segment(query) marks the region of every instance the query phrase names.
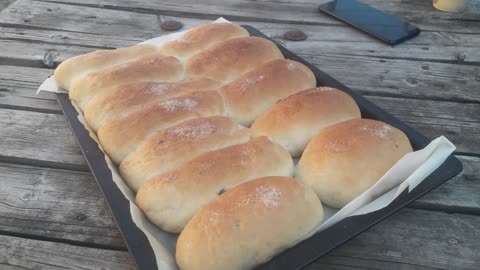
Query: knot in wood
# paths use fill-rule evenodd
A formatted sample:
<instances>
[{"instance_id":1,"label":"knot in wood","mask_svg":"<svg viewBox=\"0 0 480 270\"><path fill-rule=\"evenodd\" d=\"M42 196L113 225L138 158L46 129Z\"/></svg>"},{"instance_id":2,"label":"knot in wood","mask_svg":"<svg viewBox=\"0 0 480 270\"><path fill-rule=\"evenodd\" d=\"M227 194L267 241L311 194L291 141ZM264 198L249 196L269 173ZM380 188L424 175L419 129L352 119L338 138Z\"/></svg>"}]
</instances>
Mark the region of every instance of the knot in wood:
<instances>
[{"instance_id":1,"label":"knot in wood","mask_svg":"<svg viewBox=\"0 0 480 270\"><path fill-rule=\"evenodd\" d=\"M46 66L50 68L53 68L55 64L54 61L58 54L57 52L51 50L47 50L44 54L42 59L42 63Z\"/></svg>"},{"instance_id":2,"label":"knot in wood","mask_svg":"<svg viewBox=\"0 0 480 270\"><path fill-rule=\"evenodd\" d=\"M456 57L459 62L460 60L460 62L465 60L466 58L466 57L465 53L457 53Z\"/></svg>"},{"instance_id":3,"label":"knot in wood","mask_svg":"<svg viewBox=\"0 0 480 270\"><path fill-rule=\"evenodd\" d=\"M86 220L87 216L84 214L81 213L76 215L76 219L79 221L83 221Z\"/></svg>"}]
</instances>

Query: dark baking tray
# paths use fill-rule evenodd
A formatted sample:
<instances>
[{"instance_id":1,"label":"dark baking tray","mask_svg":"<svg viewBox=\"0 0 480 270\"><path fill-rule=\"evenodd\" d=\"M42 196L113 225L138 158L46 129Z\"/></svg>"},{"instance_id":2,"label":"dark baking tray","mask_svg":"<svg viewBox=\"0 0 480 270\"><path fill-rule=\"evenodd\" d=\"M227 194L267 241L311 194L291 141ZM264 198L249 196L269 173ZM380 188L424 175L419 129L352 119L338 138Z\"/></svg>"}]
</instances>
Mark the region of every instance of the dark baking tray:
<instances>
[{"instance_id":1,"label":"dark baking tray","mask_svg":"<svg viewBox=\"0 0 480 270\"><path fill-rule=\"evenodd\" d=\"M458 159L451 155L444 163L413 190L409 194L406 190L388 206L380 210L364 215L347 218L327 229L318 233L276 256L256 269L261 270L291 270L300 269L392 214L398 210L461 172L462 166ZM109 206L111 212L134 260L139 269L144 270L156 269L156 263L153 251L145 235L132 221L128 202L112 180L112 176L105 161L103 152L99 148L96 142L89 136L88 132L78 120L78 114L69 100L67 94L56 94L58 102L92 172ZM277 44L286 58L300 62L306 65L314 72L319 86L331 86L344 91L353 97L359 106L363 117L380 120L400 129L407 135L415 151L424 147L430 142L425 136L399 120L328 75L299 57L282 46ZM252 26L244 25L251 35L270 39Z\"/></svg>"}]
</instances>

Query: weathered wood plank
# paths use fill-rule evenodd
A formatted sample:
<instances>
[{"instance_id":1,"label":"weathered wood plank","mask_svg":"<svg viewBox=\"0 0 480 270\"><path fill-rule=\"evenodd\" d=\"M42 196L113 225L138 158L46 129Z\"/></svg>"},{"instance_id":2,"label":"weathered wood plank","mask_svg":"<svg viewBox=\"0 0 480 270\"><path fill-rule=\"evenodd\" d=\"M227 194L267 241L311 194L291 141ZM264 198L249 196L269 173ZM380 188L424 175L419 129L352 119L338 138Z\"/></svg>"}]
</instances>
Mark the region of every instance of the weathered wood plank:
<instances>
[{"instance_id":1,"label":"weathered wood plank","mask_svg":"<svg viewBox=\"0 0 480 270\"><path fill-rule=\"evenodd\" d=\"M396 98L367 96L367 98L408 124L417 129L431 139L444 135L455 144L457 148L457 152L464 153L480 153L480 147L477 140L480 136L480 105L476 104L466 104L451 102L445 102L410 99L404 99Z\"/></svg>"},{"instance_id":2,"label":"weathered wood plank","mask_svg":"<svg viewBox=\"0 0 480 270\"><path fill-rule=\"evenodd\" d=\"M117 251L93 248L75 246L66 244L14 237L10 236L0 235L0 268L3 270L23 270L27 269L44 270L79 269L77 270L96 270L103 269L134 270L136 269L127 251Z\"/></svg>"},{"instance_id":3,"label":"weathered wood plank","mask_svg":"<svg viewBox=\"0 0 480 270\"><path fill-rule=\"evenodd\" d=\"M463 171L457 176L442 185L436 189L415 201L408 207L437 210L451 212L460 212L480 215L480 189L480 158L476 157L458 156L463 166Z\"/></svg>"},{"instance_id":4,"label":"weathered wood plank","mask_svg":"<svg viewBox=\"0 0 480 270\"><path fill-rule=\"evenodd\" d=\"M255 21L298 24L331 24L342 25L338 21L318 12L318 5L330 0L313 1L309 0L287 1L267 1L229 0L223 1L220 6L216 0L192 1L185 0L165 1L125 0L89 0L80 2L73 0L45 0L51 2L61 2L79 6L84 5L108 9L127 10L133 10L146 13L155 13L160 12L166 15L198 17L211 19L220 16L236 20ZM433 8L430 1L400 0L391 1L373 0L363 1L388 13L402 17L407 20L418 25L422 29L428 31L445 31L469 33L479 33L480 17L478 13L480 5L472 2L468 13L457 14L439 12Z\"/></svg>"},{"instance_id":5,"label":"weathered wood plank","mask_svg":"<svg viewBox=\"0 0 480 270\"><path fill-rule=\"evenodd\" d=\"M87 53L97 49L95 48L54 44L40 43L42 42L37 43L23 40L25 41L4 39L0 39L0 47L3 49L0 52L0 65L18 66L22 66L42 68L55 68L58 63L73 56Z\"/></svg>"},{"instance_id":6,"label":"weathered wood plank","mask_svg":"<svg viewBox=\"0 0 480 270\"><path fill-rule=\"evenodd\" d=\"M457 214L448 214L440 212L407 209L403 209L334 251L330 255L320 259L319 262L341 262L348 265L350 263L348 258L356 258L355 266L371 269L417 269L421 268L434 269L478 269L480 258L478 251L480 247L480 242L476 240L480 231L478 224L480 216L476 216ZM361 259L369 259L360 265Z\"/></svg>"},{"instance_id":7,"label":"weathered wood plank","mask_svg":"<svg viewBox=\"0 0 480 270\"><path fill-rule=\"evenodd\" d=\"M407 209L403 209L393 216L389 218L325 256L306 269L310 270L329 269L357 269L361 268L390 270L403 269L475 269L476 265L480 259L478 251L480 243L475 240L480 231L477 225L480 221L480 217L476 216ZM42 241L5 236L0 236L0 264L3 269L89 269L133 269L132 263L127 252L96 249Z\"/></svg>"},{"instance_id":8,"label":"weathered wood plank","mask_svg":"<svg viewBox=\"0 0 480 270\"><path fill-rule=\"evenodd\" d=\"M51 239L59 239L88 244L119 249L125 247L103 199L93 178L89 172L70 171L5 163L0 163L0 179L2 179L2 188L0 192L0 231ZM480 158L468 157L460 157L464 167L464 172L435 190L413 203L413 207L455 212L480 213L480 179L478 173L480 169Z\"/></svg>"},{"instance_id":9,"label":"weathered wood plank","mask_svg":"<svg viewBox=\"0 0 480 270\"><path fill-rule=\"evenodd\" d=\"M5 108L12 108L26 110L42 111L52 113L61 113L60 109L53 94L45 92L42 92L36 95L36 90L43 80L52 74L52 70L47 69L11 66L2 66L0 74L0 107Z\"/></svg>"},{"instance_id":10,"label":"weathered wood plank","mask_svg":"<svg viewBox=\"0 0 480 270\"><path fill-rule=\"evenodd\" d=\"M436 99L441 100L479 103L480 93L477 89L480 85L480 67L466 66L451 64L420 62L392 59L379 59L375 57L314 54L305 54L300 50L298 55L321 69L349 87L365 95L382 95L426 99ZM295 53L297 50L292 49Z\"/></svg>"},{"instance_id":11,"label":"weathered wood plank","mask_svg":"<svg viewBox=\"0 0 480 270\"><path fill-rule=\"evenodd\" d=\"M134 11L109 10L79 6L64 5L20 0L3 12L0 22L12 23L35 27L43 27L71 31L106 35L106 42L111 45L114 40L110 35L120 36L128 40L146 39L154 34L158 35L166 33L158 27L162 17L156 14L140 14ZM315 26L304 25L298 26L310 36L309 40L315 41L317 48L322 47L322 53L332 52L348 55L363 55L405 58L412 57L422 59L431 59L457 61L460 55L465 63L474 62L480 62L480 54L476 48L480 42L480 35L463 34L459 33L425 32L417 38L394 48L377 41L349 27L335 25ZM293 27L288 24L254 22L253 25L272 36L276 36ZM188 18L180 18L187 28L193 25L208 21ZM59 33L48 38L40 37L43 42L59 42L58 38L66 35ZM23 38L4 30L4 40ZM102 46L97 37L91 46ZM296 44L306 44L305 48L313 47L307 42L296 42ZM136 16L135 21L126 21L125 18ZM28 33L27 38L39 36ZM68 40L60 40L68 44L73 44ZM29 13L19 12L29 8ZM249 23L238 19L237 23ZM53 24L60 20L62 24ZM82 24L78 24L78 20L82 20ZM114 47L122 46L114 43ZM85 44L81 41L75 44Z\"/></svg>"},{"instance_id":12,"label":"weathered wood plank","mask_svg":"<svg viewBox=\"0 0 480 270\"><path fill-rule=\"evenodd\" d=\"M21 25L0 27L1 31L1 39L14 40L53 44L65 45L83 47L91 47L92 49L101 48L107 49L128 46L142 41L145 39L132 37L130 33L120 36L113 36L108 33L102 33L100 38L99 34L57 30L53 29L36 29L26 23L25 27L21 27ZM80 12L74 16L66 20L80 18L84 15ZM114 25L110 25L110 27L119 27ZM465 35L459 35L462 37Z\"/></svg>"},{"instance_id":13,"label":"weathered wood plank","mask_svg":"<svg viewBox=\"0 0 480 270\"><path fill-rule=\"evenodd\" d=\"M460 64L479 64L480 54L477 49L480 39L480 35L453 33L449 33L440 31L430 32L425 32L415 38L397 46L388 46L350 27L326 26L318 26L304 25L296 27L289 25L261 23L263 24L255 24L259 29L273 37L281 37L286 30L291 29L299 29L303 31L307 34L307 39L300 42L282 40L286 45L306 54L323 54L354 56L364 56L380 58L393 58L414 60L423 60L427 62L442 61L446 62L448 61Z\"/></svg>"},{"instance_id":14,"label":"weathered wood plank","mask_svg":"<svg viewBox=\"0 0 480 270\"><path fill-rule=\"evenodd\" d=\"M42 30L58 30L69 31L77 33L102 34L109 34L109 36L130 36L130 38L138 38L147 39L152 32L152 29L156 29L155 33L161 34L163 31L159 27L160 17L152 14L146 14L142 15L136 12L131 12L97 9L99 8L77 7L68 5L38 2L29 0L18 0L0 13L0 25L6 27L30 26Z\"/></svg>"},{"instance_id":15,"label":"weathered wood plank","mask_svg":"<svg viewBox=\"0 0 480 270\"><path fill-rule=\"evenodd\" d=\"M84 159L69 129L66 124L64 116L59 114L52 114L4 109L0 109L0 161L52 167L57 167L69 169L87 170Z\"/></svg>"},{"instance_id":16,"label":"weathered wood plank","mask_svg":"<svg viewBox=\"0 0 480 270\"><path fill-rule=\"evenodd\" d=\"M2 179L2 188L0 192L0 231L57 239L86 243L113 248L125 248L123 241L111 216L95 181L89 172L70 171L5 163L0 163L0 179Z\"/></svg>"}]
</instances>

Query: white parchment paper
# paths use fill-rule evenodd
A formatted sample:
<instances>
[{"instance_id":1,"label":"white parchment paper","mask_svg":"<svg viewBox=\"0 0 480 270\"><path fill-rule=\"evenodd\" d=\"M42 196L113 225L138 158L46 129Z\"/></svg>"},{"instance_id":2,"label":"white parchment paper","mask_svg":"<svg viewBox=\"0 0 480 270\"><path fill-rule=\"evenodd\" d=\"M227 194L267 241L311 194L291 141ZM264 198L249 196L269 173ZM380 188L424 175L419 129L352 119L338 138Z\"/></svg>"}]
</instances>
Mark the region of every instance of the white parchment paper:
<instances>
[{"instance_id":1,"label":"white parchment paper","mask_svg":"<svg viewBox=\"0 0 480 270\"><path fill-rule=\"evenodd\" d=\"M324 221L308 236L331 226L343 219L350 216L366 214L388 206L393 200L405 190L411 191L444 162L449 155L455 150L455 146L442 135L423 149L407 154L401 159L373 186L340 210L324 206L325 216ZM134 203L134 193L124 182L120 176L117 168L106 154L105 158L112 173L112 178L123 194L130 202L130 211L134 222L146 235L155 253L158 269L165 270L177 270L175 259L175 253L176 235L163 231L148 221L141 210ZM66 91L58 87L52 75L42 83L37 92L44 91L60 93L66 93ZM158 45L176 38L187 31L183 31L147 40L141 43ZM96 135L86 124L82 114L78 107L74 104L79 114L79 119L90 132L91 137L98 142ZM220 18L214 22L229 22L222 18Z\"/></svg>"}]
</instances>

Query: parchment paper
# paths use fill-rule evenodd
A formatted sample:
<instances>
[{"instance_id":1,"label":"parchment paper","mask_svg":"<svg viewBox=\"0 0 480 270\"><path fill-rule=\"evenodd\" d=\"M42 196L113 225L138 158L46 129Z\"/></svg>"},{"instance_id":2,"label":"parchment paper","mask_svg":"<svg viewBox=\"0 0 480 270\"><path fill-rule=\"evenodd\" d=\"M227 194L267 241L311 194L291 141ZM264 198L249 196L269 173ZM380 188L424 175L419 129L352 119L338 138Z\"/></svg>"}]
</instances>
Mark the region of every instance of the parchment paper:
<instances>
[{"instance_id":1,"label":"parchment paper","mask_svg":"<svg viewBox=\"0 0 480 270\"><path fill-rule=\"evenodd\" d=\"M407 154L401 159L372 187L340 210L324 206L325 215L324 222L309 234L304 237L304 239L315 233L333 225L346 217L366 214L380 209L387 206L403 191L408 188L409 192L413 189L445 161L448 156L455 150L455 146L442 135L431 142L428 146L421 150ZM146 219L143 213L134 203L134 193L124 182L118 172L117 168L106 154L105 158L112 173L112 178L126 198L130 201L130 211L134 222L146 235L155 253L158 269L165 270L174 270L178 269L175 262L175 250L176 236L161 230ZM62 93L66 93L66 91L58 87L52 75L42 83L37 92L44 91ZM147 40L141 43L159 45L178 37L187 31L183 31ZM83 116L78 107L74 104L79 114L79 119L90 132L90 136L98 142L96 135L85 123ZM222 18L220 18L214 22L229 22Z\"/></svg>"}]
</instances>

